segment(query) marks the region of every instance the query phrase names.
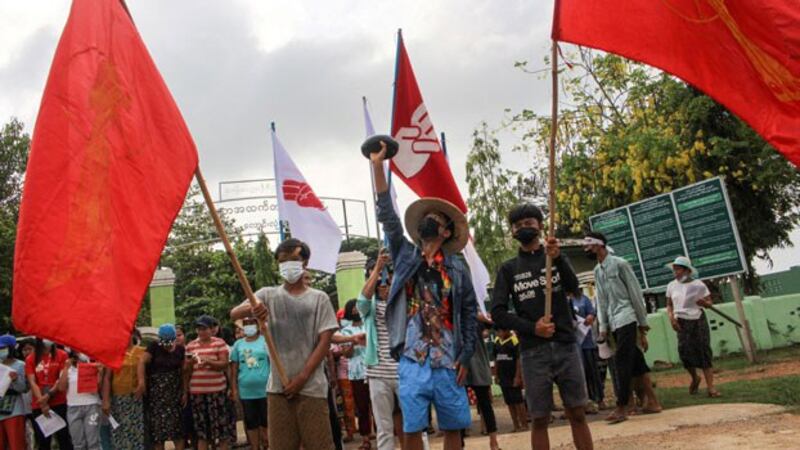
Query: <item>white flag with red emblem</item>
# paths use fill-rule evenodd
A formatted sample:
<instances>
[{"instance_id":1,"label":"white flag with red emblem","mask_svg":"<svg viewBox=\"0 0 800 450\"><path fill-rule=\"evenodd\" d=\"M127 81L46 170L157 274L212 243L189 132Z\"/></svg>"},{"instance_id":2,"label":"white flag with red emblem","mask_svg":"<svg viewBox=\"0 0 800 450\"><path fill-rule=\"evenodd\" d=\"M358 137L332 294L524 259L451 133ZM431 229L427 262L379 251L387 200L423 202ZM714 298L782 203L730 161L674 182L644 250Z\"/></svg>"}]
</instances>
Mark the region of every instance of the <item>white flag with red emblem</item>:
<instances>
[{"instance_id":1,"label":"white flag with red emblem","mask_svg":"<svg viewBox=\"0 0 800 450\"><path fill-rule=\"evenodd\" d=\"M330 273L335 273L342 237L341 231L324 205L307 182L290 157L273 130L271 135L272 139L277 196L280 219L287 222L292 237L299 239L309 245L311 252L308 268Z\"/></svg>"}]
</instances>

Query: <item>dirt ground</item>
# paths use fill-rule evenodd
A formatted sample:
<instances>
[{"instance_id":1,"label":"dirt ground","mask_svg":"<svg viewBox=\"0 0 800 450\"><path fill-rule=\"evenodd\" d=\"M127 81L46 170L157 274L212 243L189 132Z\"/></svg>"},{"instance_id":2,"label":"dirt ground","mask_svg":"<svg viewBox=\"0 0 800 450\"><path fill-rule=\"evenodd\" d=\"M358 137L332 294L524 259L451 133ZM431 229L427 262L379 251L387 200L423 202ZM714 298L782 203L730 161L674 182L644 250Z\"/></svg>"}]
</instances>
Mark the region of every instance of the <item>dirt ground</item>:
<instances>
[{"instance_id":1,"label":"dirt ground","mask_svg":"<svg viewBox=\"0 0 800 450\"><path fill-rule=\"evenodd\" d=\"M720 384L734 381L772 378L800 374L800 360L790 360L764 365L755 366L734 370L727 370L715 371L715 383ZM653 376L659 387L688 387L690 380L688 373L683 373L677 374L657 374Z\"/></svg>"},{"instance_id":2,"label":"dirt ground","mask_svg":"<svg viewBox=\"0 0 800 450\"><path fill-rule=\"evenodd\" d=\"M676 449L783 449L800 447L800 416L785 413L781 406L760 404L713 404L671 409L655 415L636 416L621 424L609 425L601 421L594 421L590 424L596 449L633 450L655 448L661 450ZM561 420L552 426L549 433L552 448L565 450L573 448L569 426ZM527 432L500 434L499 443L504 450L530 449L530 436ZM488 449L488 438L481 436L467 439L465 449ZM431 448L441 448L441 442L437 439Z\"/></svg>"}]
</instances>

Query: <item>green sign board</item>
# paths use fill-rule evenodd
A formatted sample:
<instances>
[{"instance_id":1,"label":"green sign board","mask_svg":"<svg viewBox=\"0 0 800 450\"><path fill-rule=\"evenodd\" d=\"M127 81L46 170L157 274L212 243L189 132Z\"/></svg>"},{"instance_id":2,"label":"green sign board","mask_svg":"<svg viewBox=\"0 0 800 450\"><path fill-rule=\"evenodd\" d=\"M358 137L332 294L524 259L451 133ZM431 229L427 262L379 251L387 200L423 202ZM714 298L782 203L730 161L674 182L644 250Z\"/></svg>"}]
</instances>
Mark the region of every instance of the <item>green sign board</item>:
<instances>
[{"instance_id":1,"label":"green sign board","mask_svg":"<svg viewBox=\"0 0 800 450\"><path fill-rule=\"evenodd\" d=\"M648 290L655 290L665 287L673 278L671 270L665 266L677 256L688 256L698 270L701 279L716 278L746 272L746 264L723 180L719 178L714 178L591 217L590 222L592 229L604 233L616 254L630 262L642 286Z\"/></svg>"}]
</instances>

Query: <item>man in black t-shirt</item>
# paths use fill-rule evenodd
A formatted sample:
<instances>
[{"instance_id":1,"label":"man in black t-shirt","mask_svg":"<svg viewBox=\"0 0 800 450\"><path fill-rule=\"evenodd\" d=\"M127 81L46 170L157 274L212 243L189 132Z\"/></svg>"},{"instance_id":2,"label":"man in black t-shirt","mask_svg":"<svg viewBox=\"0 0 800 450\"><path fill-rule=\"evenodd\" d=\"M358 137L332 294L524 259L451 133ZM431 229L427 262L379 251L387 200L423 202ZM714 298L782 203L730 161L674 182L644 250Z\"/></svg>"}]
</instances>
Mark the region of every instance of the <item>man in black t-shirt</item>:
<instances>
[{"instance_id":1,"label":"man in black t-shirt","mask_svg":"<svg viewBox=\"0 0 800 450\"><path fill-rule=\"evenodd\" d=\"M573 312L565 292L577 292L578 280L566 256L561 254L558 242L553 236L548 238L545 246L539 241L544 219L541 210L532 204L522 204L512 209L509 214L512 235L520 244L518 255L501 266L497 274L494 288L491 314L497 326L514 330L520 339L522 368L529 413L533 420L531 440L532 448L536 450L549 448L548 426L553 404L553 382L558 385L566 415L570 423L575 447L580 450L593 449L591 434L585 416L585 409L588 399L579 350L576 342ZM546 255L551 257L553 262L552 285L552 316L544 316L546 280ZM514 306L515 314L509 312L509 305Z\"/></svg>"}]
</instances>

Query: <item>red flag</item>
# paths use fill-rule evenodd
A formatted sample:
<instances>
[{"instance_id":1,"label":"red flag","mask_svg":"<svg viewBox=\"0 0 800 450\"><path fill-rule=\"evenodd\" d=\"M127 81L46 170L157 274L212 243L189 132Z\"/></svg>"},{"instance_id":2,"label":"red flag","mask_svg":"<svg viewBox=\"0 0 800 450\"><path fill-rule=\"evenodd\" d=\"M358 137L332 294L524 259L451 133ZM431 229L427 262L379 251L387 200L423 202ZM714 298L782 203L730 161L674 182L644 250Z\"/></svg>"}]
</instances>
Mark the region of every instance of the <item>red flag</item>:
<instances>
[{"instance_id":1,"label":"red flag","mask_svg":"<svg viewBox=\"0 0 800 450\"><path fill-rule=\"evenodd\" d=\"M800 11L795 0L730 1L723 0L557 0L553 28L553 39L597 48L649 64L679 77L706 93L741 118L796 166L800 166L800 40Z\"/></svg>"},{"instance_id":2,"label":"red flag","mask_svg":"<svg viewBox=\"0 0 800 450\"><path fill-rule=\"evenodd\" d=\"M397 56L392 131L392 135L399 144L398 154L391 160L391 169L398 176L416 193L421 197L436 197L449 201L466 213L467 209L453 177L421 95L408 55L404 46L401 33L399 34Z\"/></svg>"},{"instance_id":3,"label":"red flag","mask_svg":"<svg viewBox=\"0 0 800 450\"><path fill-rule=\"evenodd\" d=\"M75 0L53 60L34 132L21 207L15 255L13 305L13 322L16 329L65 344L117 369L121 364L142 300L155 269L172 224L181 207L198 160L195 146L179 111L120 0Z\"/></svg>"}]
</instances>

